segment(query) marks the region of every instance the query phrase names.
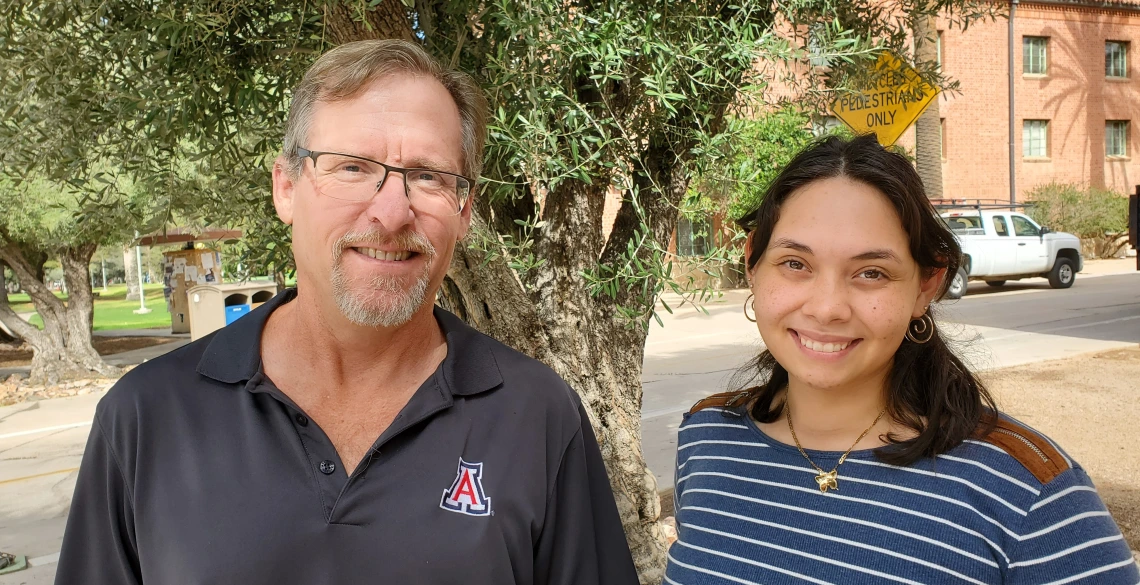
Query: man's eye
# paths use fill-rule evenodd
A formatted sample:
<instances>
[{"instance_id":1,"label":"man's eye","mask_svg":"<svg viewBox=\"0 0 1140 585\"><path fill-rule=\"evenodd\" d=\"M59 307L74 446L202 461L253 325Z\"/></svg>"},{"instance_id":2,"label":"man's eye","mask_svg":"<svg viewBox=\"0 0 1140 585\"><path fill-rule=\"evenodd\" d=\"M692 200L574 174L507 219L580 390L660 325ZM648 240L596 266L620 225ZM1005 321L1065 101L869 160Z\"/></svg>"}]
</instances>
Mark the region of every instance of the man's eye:
<instances>
[{"instance_id":1,"label":"man's eye","mask_svg":"<svg viewBox=\"0 0 1140 585\"><path fill-rule=\"evenodd\" d=\"M363 172L364 169L359 165L355 164L346 164L341 167L339 171L350 173L356 173Z\"/></svg>"},{"instance_id":2,"label":"man's eye","mask_svg":"<svg viewBox=\"0 0 1140 585\"><path fill-rule=\"evenodd\" d=\"M862 272L861 275L864 278L870 280L879 280L885 276L882 272L876 269L870 269Z\"/></svg>"}]
</instances>

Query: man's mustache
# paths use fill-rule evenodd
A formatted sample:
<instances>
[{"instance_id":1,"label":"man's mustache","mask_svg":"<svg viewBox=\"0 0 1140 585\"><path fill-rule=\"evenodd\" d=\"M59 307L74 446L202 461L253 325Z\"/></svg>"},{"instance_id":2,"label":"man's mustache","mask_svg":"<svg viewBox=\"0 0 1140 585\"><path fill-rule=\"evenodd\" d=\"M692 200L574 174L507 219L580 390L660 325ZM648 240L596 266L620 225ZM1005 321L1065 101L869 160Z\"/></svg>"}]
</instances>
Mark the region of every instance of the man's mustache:
<instances>
[{"instance_id":1,"label":"man's mustache","mask_svg":"<svg viewBox=\"0 0 1140 585\"><path fill-rule=\"evenodd\" d=\"M405 231L395 234L391 234L378 230L371 230L366 232L349 232L342 236L334 245L334 261L339 261L346 249L359 246L363 244L370 244L380 247L392 247L424 255L430 259L435 256L436 250L428 238L422 234L412 231Z\"/></svg>"}]
</instances>

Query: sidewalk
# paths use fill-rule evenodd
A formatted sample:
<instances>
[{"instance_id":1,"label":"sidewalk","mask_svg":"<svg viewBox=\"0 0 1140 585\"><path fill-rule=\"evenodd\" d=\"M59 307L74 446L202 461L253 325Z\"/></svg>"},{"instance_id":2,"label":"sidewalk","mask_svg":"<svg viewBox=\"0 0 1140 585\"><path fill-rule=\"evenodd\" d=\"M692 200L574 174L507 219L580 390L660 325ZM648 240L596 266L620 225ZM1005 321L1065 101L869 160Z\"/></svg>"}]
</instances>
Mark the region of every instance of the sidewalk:
<instances>
[{"instance_id":1,"label":"sidewalk","mask_svg":"<svg viewBox=\"0 0 1140 585\"><path fill-rule=\"evenodd\" d=\"M1104 276L1109 275L1133 273L1137 272L1137 264L1136 258L1131 258L1109 259L1102 259L1086 260L1082 269L1077 278L1093 276Z\"/></svg>"}]
</instances>

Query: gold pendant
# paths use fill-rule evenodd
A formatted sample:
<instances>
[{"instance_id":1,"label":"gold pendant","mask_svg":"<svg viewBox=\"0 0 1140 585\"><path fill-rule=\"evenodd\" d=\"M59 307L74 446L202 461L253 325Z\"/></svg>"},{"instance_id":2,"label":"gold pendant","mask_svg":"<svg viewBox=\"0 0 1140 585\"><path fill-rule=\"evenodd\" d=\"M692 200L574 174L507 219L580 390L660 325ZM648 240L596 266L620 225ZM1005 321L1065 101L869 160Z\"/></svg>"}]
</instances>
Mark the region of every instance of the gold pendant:
<instances>
[{"instance_id":1,"label":"gold pendant","mask_svg":"<svg viewBox=\"0 0 1140 585\"><path fill-rule=\"evenodd\" d=\"M815 477L820 489L820 491L826 493L830 488L838 491L837 478L837 468L829 472L822 472Z\"/></svg>"}]
</instances>

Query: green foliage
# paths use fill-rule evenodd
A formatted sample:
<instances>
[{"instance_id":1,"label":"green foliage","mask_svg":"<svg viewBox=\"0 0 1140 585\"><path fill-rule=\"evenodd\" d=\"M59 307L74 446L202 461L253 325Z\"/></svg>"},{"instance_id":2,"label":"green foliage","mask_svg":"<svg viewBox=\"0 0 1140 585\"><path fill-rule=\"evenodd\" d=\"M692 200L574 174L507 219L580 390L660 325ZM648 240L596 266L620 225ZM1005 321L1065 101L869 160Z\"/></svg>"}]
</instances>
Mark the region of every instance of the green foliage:
<instances>
[{"instance_id":1,"label":"green foliage","mask_svg":"<svg viewBox=\"0 0 1140 585\"><path fill-rule=\"evenodd\" d=\"M717 177L703 168L741 126L725 126L723 116L730 107L753 108L755 91L774 79L752 74L758 57L775 65L825 61L831 66L798 73L806 103L822 104L856 78L884 47L907 56L908 23L891 15L944 14L956 27L993 14L995 5L979 0L904 0L887 6L871 0L838 3L816 0L774 3L652 0L569 3L559 0L426 0L404 3L412 35L441 60L475 74L490 94L492 119L481 211L493 234L478 241L511 258L522 279L544 267L552 251L580 244L599 265L573 267L603 290L633 291L614 298L636 312L649 309L667 271L659 252L691 175ZM312 60L331 45L331 16L346 4L357 17L388 3L350 0L244 0L44 0L0 3L0 99L10 105L0 128L2 162L20 177L40 176L71 185L80 196L80 223L154 225L179 218L243 229L246 235L240 262L254 272L290 272L289 230L275 219L269 197L269 166L279 150L290 92ZM604 241L592 224L562 225L569 217L539 217L541 192L547 209L599 209L605 188L612 183L636 198L639 226ZM734 170L748 175L735 210L752 200L778 157L761 143L749 145ZM932 63L918 67L932 81L947 86ZM812 34L778 35L776 22L790 23L791 29ZM559 207L558 201L584 193L585 200ZM130 190L144 195L134 203L120 195ZM788 118L776 118L782 132L795 124ZM554 236L566 239L558 246L539 245Z\"/></svg>"},{"instance_id":2,"label":"green foliage","mask_svg":"<svg viewBox=\"0 0 1140 585\"><path fill-rule=\"evenodd\" d=\"M708 152L712 161L701 176L695 178L689 193L690 207L714 208L725 213L730 220L738 218L758 205L770 183L793 157L814 139L809 117L791 106L753 117L734 117L729 120L719 148Z\"/></svg>"},{"instance_id":3,"label":"green foliage","mask_svg":"<svg viewBox=\"0 0 1140 585\"><path fill-rule=\"evenodd\" d=\"M1083 238L1096 238L1124 232L1127 228L1127 197L1113 191L1073 184L1053 182L1035 187L1027 194L1027 200L1034 204L1027 211L1034 220L1055 230L1068 232Z\"/></svg>"}]
</instances>

